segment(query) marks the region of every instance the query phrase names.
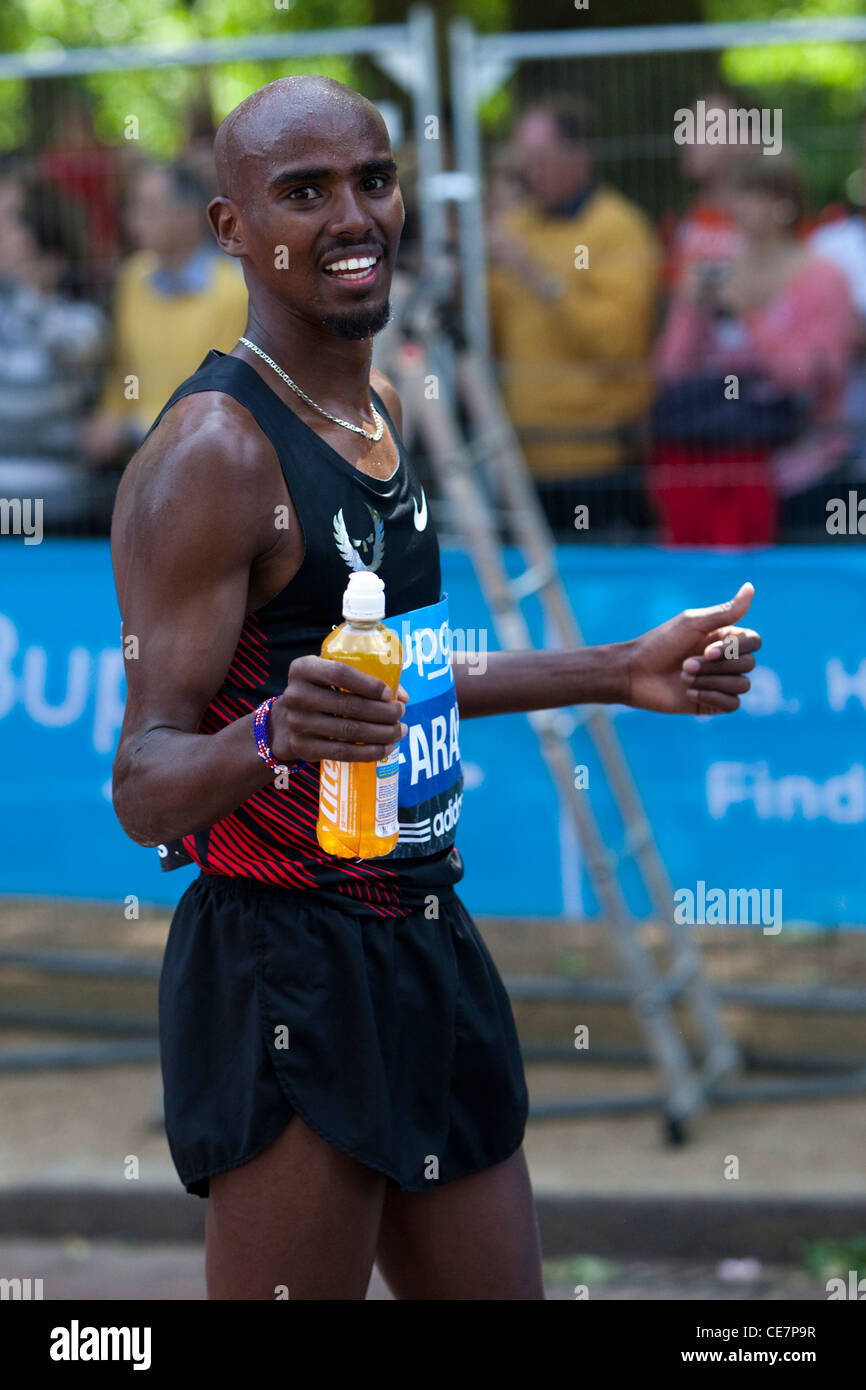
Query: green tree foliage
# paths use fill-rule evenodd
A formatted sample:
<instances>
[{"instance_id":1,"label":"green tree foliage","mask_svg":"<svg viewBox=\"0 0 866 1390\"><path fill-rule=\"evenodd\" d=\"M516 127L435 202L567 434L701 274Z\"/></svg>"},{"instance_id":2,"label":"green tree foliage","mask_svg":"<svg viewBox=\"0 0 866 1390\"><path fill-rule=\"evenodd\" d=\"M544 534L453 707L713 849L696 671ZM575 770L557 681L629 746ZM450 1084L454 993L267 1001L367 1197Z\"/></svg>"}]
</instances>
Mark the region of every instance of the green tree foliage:
<instances>
[{"instance_id":1,"label":"green tree foliage","mask_svg":"<svg viewBox=\"0 0 866 1390\"><path fill-rule=\"evenodd\" d=\"M366 0L236 0L99 0L4 0L0 7L0 51L9 53L48 54L61 49L140 44L172 45L203 38L227 38L321 28L364 25L373 20L373 4ZM189 112L199 112L204 98L217 121L252 89L287 72L321 72L345 81L353 78L352 62L327 56L327 48L321 58L222 64L208 71L206 82L194 70L172 67L123 70L82 76L73 82L93 96L97 132L110 144L120 139L128 116L137 116L143 146L151 152L170 156L187 136ZM52 125L52 110L63 121L63 84L56 78L36 85L3 78L0 82L0 145L7 147L38 141Z\"/></svg>"},{"instance_id":2,"label":"green tree foliage","mask_svg":"<svg viewBox=\"0 0 866 1390\"><path fill-rule=\"evenodd\" d=\"M856 197L858 185L853 175L861 160L860 119L866 103L866 42L817 43L808 42L729 49L722 58L722 74L759 105L782 110L785 147L799 152L809 175L816 207L839 198L845 187ZM782 7L777 0L702 0L707 20L720 23L766 20L833 20L864 16L863 0L787 0Z\"/></svg>"},{"instance_id":3,"label":"green tree foliage","mask_svg":"<svg viewBox=\"0 0 866 1390\"><path fill-rule=\"evenodd\" d=\"M672 123L666 115L722 77L738 86L751 103L783 109L786 141L803 153L819 203L837 195L859 160L857 120L866 92L866 43L800 44L732 48L721 54L617 59L578 64L525 65L484 104L485 124L492 133L505 131L517 106L547 85L587 84L599 109L602 127L622 149L655 139L660 150ZM199 38L221 38L403 21L411 0L0 0L0 52L38 54L66 48L178 43ZM321 72L361 86L375 98L399 94L367 61L331 57L324 55L310 59L219 64L205 72L176 67L112 71L73 79L92 96L97 130L109 144L121 139L128 116L137 116L142 147L155 154L173 155L195 127L203 132L253 88L287 72ZM837 18L861 13L864 0L728 0L596 0L579 9L571 0L434 0L441 33L452 16L466 16L482 31L572 28L705 21L725 23L778 18ZM2 78L0 82L0 148L39 143L64 119L63 84L57 79L39 81ZM614 172L649 206L660 181L643 155L630 171L627 157Z\"/></svg>"}]
</instances>

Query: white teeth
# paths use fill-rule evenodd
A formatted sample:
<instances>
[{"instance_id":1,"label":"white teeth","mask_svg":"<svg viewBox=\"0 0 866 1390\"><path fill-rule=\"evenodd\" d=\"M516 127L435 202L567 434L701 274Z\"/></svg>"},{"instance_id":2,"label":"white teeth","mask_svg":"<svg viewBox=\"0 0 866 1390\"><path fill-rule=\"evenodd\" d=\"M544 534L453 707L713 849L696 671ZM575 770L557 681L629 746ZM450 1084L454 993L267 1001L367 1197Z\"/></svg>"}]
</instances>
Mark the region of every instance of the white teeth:
<instances>
[{"instance_id":1,"label":"white teeth","mask_svg":"<svg viewBox=\"0 0 866 1390\"><path fill-rule=\"evenodd\" d=\"M378 257L363 257L361 258L351 258L333 263L326 267L327 272L342 274L361 271L363 275L371 268L377 264Z\"/></svg>"}]
</instances>

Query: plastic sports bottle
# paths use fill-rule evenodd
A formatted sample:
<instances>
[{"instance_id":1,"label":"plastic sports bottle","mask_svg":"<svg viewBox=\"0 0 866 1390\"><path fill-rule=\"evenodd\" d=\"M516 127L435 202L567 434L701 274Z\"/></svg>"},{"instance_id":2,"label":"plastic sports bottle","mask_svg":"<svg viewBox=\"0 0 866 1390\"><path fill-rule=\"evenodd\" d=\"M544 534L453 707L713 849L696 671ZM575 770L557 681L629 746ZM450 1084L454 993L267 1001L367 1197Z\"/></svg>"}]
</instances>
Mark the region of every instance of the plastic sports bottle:
<instances>
[{"instance_id":1,"label":"plastic sports bottle","mask_svg":"<svg viewBox=\"0 0 866 1390\"><path fill-rule=\"evenodd\" d=\"M317 836L320 846L329 853L348 858L373 858L388 854L398 841L398 809L399 752L397 748L377 762L341 762L323 759L320 765L320 786ZM343 599L344 622L330 633L321 647L321 657L344 662L384 681L395 697L402 671L403 655L401 638L384 624L385 603L384 583L373 571L362 570L351 573Z\"/></svg>"}]
</instances>

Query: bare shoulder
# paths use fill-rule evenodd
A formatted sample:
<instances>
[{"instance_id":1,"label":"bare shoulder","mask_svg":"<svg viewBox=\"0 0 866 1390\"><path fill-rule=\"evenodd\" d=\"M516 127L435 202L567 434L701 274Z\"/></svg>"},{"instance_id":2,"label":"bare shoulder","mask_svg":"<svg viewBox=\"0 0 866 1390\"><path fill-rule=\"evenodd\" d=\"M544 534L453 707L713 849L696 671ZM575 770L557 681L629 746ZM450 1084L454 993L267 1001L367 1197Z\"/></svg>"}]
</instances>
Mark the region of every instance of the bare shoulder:
<instances>
[{"instance_id":1,"label":"bare shoulder","mask_svg":"<svg viewBox=\"0 0 866 1390\"><path fill-rule=\"evenodd\" d=\"M183 398L175 404L133 456L123 476L124 485L154 490L194 481L197 473L211 465L221 471L224 464L242 470L259 467L266 457L270 445L245 408L233 398L217 391L205 391Z\"/></svg>"},{"instance_id":2,"label":"bare shoulder","mask_svg":"<svg viewBox=\"0 0 866 1390\"><path fill-rule=\"evenodd\" d=\"M377 368L371 367L370 379L371 385L382 399L401 437L403 431L402 404L396 388L387 376Z\"/></svg>"},{"instance_id":3,"label":"bare shoulder","mask_svg":"<svg viewBox=\"0 0 866 1390\"><path fill-rule=\"evenodd\" d=\"M203 392L181 399L167 414L129 462L118 487L111 526L111 545L115 566L124 571L133 554L153 560L179 548L200 561L215 556L254 559L274 547L274 507L286 503L286 491L272 445L240 403L220 392Z\"/></svg>"},{"instance_id":4,"label":"bare shoulder","mask_svg":"<svg viewBox=\"0 0 866 1390\"><path fill-rule=\"evenodd\" d=\"M257 490L260 499L262 486L274 480L273 447L240 403L220 392L202 392L182 399L170 410L128 463L118 489L114 518L141 525L170 513L216 511L229 504L252 514Z\"/></svg>"}]
</instances>

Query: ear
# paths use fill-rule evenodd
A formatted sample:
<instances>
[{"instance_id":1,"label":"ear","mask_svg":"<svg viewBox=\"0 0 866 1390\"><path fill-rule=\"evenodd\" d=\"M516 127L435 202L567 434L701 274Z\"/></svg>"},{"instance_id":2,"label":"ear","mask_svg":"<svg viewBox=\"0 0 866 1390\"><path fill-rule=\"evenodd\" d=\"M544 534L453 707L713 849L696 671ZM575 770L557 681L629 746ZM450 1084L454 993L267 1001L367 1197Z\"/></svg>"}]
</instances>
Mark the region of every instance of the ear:
<instances>
[{"instance_id":1,"label":"ear","mask_svg":"<svg viewBox=\"0 0 866 1390\"><path fill-rule=\"evenodd\" d=\"M237 258L247 253L241 229L239 213L233 201L221 195L214 198L209 204L207 210L207 217L218 243L223 251L230 256Z\"/></svg>"}]
</instances>

